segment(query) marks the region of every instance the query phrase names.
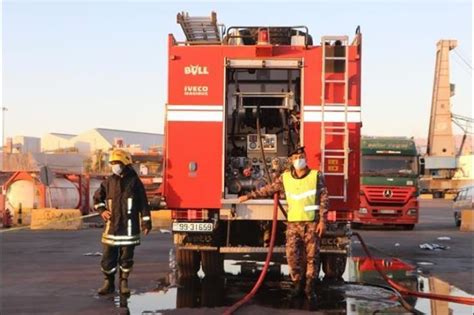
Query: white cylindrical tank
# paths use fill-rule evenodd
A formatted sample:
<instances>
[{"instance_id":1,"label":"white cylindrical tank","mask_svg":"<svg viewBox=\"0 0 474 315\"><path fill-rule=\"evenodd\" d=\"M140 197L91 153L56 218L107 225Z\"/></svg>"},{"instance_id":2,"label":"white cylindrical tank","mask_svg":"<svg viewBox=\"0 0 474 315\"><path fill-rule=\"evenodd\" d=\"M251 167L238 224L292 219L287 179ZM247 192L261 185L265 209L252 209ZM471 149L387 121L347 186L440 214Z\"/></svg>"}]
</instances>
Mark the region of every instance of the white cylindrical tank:
<instances>
[{"instance_id":1,"label":"white cylindrical tank","mask_svg":"<svg viewBox=\"0 0 474 315\"><path fill-rule=\"evenodd\" d=\"M90 203L89 205L91 209L94 209L94 202L93 197L95 193L99 188L102 182L102 180L100 179L92 178L90 179L89 190L89 199Z\"/></svg>"},{"instance_id":2,"label":"white cylindrical tank","mask_svg":"<svg viewBox=\"0 0 474 315\"><path fill-rule=\"evenodd\" d=\"M79 207L80 203L80 192L78 186L74 183L65 178L55 178L49 188L51 195L51 203L50 207L54 208L67 209L74 209ZM48 195L46 199L49 206L49 198Z\"/></svg>"},{"instance_id":3,"label":"white cylindrical tank","mask_svg":"<svg viewBox=\"0 0 474 315\"><path fill-rule=\"evenodd\" d=\"M29 180L19 180L14 182L8 187L6 197L7 206L8 206L12 209L18 209L21 203L22 208L29 209L40 207L40 193L38 188L39 183ZM78 208L80 201L80 193L77 185L74 183L64 178L55 178L49 188L51 196L51 205L47 194L46 199L46 206L54 208L67 209Z\"/></svg>"},{"instance_id":4,"label":"white cylindrical tank","mask_svg":"<svg viewBox=\"0 0 474 315\"><path fill-rule=\"evenodd\" d=\"M39 203L39 191L37 187L33 181L29 180L19 180L12 183L8 188L6 194L6 198L7 208L14 209L18 209L20 206L20 203L23 208L34 208L38 207Z\"/></svg>"}]
</instances>

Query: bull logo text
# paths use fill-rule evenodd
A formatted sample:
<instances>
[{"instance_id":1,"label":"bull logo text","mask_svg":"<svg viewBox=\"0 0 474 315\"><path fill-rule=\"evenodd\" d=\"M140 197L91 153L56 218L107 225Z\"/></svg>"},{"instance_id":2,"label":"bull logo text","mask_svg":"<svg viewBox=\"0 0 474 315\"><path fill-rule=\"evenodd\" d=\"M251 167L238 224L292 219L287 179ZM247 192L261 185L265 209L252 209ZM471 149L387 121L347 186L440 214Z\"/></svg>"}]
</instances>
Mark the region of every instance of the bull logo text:
<instances>
[{"instance_id":1,"label":"bull logo text","mask_svg":"<svg viewBox=\"0 0 474 315\"><path fill-rule=\"evenodd\" d=\"M184 74L187 75L194 75L192 76L201 75L208 75L209 73L207 67L208 66L191 65L189 66L184 67Z\"/></svg>"}]
</instances>

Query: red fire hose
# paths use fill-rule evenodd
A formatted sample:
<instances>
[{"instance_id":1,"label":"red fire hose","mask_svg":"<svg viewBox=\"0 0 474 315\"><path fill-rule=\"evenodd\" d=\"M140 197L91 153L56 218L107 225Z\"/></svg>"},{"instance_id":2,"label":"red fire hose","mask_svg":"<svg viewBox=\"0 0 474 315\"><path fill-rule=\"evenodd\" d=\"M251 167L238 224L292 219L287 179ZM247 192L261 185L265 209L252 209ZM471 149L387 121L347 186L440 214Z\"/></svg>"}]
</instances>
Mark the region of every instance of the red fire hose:
<instances>
[{"instance_id":1,"label":"red fire hose","mask_svg":"<svg viewBox=\"0 0 474 315\"><path fill-rule=\"evenodd\" d=\"M437 294L433 293L427 293L415 291L410 290L391 279L385 274L378 264L374 263L375 268L377 271L388 284L402 295L408 295L417 297L421 298L425 298L444 301L462 304L474 305L474 298L454 296ZM357 237L361 243L362 247L366 254L369 259L373 260L373 258L361 236L357 233L353 233L353 236Z\"/></svg>"},{"instance_id":2,"label":"red fire hose","mask_svg":"<svg viewBox=\"0 0 474 315\"><path fill-rule=\"evenodd\" d=\"M237 302L226 310L223 314L225 315L229 315L235 312L239 308L243 305L250 301L251 298L255 295L262 284L267 272L269 266L273 251L276 235L277 226L278 208L278 202L279 194L275 192L274 197L274 203L273 216L272 223L271 236L269 247L264 265L257 281L251 291L242 299Z\"/></svg>"},{"instance_id":3,"label":"red fire hose","mask_svg":"<svg viewBox=\"0 0 474 315\"><path fill-rule=\"evenodd\" d=\"M223 314L228 315L232 314L239 308L250 301L257 292L263 282L267 272L272 254L275 241L278 209L278 194L274 194L274 205L271 236L269 250L266 257L265 263L257 281L251 291L243 298L227 309ZM389 285L397 292L401 295L408 295L417 297L444 301L461 304L474 305L474 298L454 296L444 295L432 293L425 293L416 291L412 291L401 285L387 276L377 263L374 264L376 270ZM374 260L363 239L358 233L353 233L353 236L357 237L361 243L364 251L369 259Z\"/></svg>"}]
</instances>

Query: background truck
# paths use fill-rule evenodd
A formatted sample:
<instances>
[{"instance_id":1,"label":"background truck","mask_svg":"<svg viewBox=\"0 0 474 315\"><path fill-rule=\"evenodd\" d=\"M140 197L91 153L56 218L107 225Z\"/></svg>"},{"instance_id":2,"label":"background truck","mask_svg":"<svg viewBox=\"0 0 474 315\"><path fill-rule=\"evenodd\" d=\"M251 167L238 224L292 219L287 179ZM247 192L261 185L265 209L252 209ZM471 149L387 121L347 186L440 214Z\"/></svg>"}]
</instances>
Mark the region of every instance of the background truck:
<instances>
[{"instance_id":1,"label":"background truck","mask_svg":"<svg viewBox=\"0 0 474 315\"><path fill-rule=\"evenodd\" d=\"M171 210L173 222L172 226L178 267L181 274L194 275L201 266L206 275L223 272L223 254L262 256L267 253L273 208L273 199L259 199L237 204L237 197L265 185L288 167L287 155L298 145L305 145L309 167L324 171L330 197L330 207L328 215L328 229L322 241L322 266L327 277L340 277L344 271L349 241L348 235L353 212L359 208L359 195L361 50L361 35L358 28L353 42L349 42L349 36L322 36L320 45L314 45L312 37L305 26L238 26L228 27L225 33L214 12L210 17L191 17L186 13L181 13L176 17L184 32L186 40L179 43L173 35L169 35L168 78L168 101L166 106L163 193L167 207ZM279 212L275 254L282 259L284 251L286 220L282 210Z\"/></svg>"},{"instance_id":2,"label":"background truck","mask_svg":"<svg viewBox=\"0 0 474 315\"><path fill-rule=\"evenodd\" d=\"M407 229L413 229L418 220L419 212L419 206L417 198L419 194L418 186L419 166L419 159L414 140L406 138L363 137L361 153L361 172L360 209L354 215L353 228L365 224L393 224L402 225Z\"/></svg>"}]
</instances>

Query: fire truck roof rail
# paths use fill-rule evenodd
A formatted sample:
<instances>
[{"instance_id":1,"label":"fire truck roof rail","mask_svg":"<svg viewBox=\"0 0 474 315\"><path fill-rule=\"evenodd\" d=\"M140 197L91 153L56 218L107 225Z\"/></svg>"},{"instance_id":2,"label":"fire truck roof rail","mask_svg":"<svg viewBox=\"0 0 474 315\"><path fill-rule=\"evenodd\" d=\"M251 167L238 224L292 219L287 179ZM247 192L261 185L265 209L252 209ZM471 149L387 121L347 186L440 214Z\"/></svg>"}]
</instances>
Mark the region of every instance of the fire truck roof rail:
<instances>
[{"instance_id":1,"label":"fire truck roof rail","mask_svg":"<svg viewBox=\"0 0 474 315\"><path fill-rule=\"evenodd\" d=\"M215 12L211 12L211 17L192 17L186 12L182 12L177 14L177 23L180 24L186 37L186 44L193 45L213 45L211 44L219 45L222 43L221 39L222 37L219 28L224 26L217 23L217 15Z\"/></svg>"},{"instance_id":2,"label":"fire truck roof rail","mask_svg":"<svg viewBox=\"0 0 474 315\"><path fill-rule=\"evenodd\" d=\"M305 46L312 45L312 38L309 34L308 26L300 25L302 26L232 26L227 29L226 34L224 41L228 41L232 39L242 39L245 45L253 45L257 43L258 34L259 30L263 29L267 29L269 33L270 43L272 45L291 45L291 37L295 35L299 35L304 36L305 40Z\"/></svg>"}]
</instances>

